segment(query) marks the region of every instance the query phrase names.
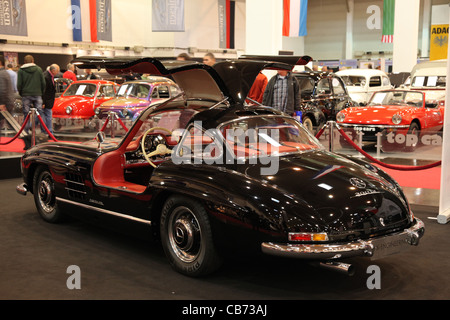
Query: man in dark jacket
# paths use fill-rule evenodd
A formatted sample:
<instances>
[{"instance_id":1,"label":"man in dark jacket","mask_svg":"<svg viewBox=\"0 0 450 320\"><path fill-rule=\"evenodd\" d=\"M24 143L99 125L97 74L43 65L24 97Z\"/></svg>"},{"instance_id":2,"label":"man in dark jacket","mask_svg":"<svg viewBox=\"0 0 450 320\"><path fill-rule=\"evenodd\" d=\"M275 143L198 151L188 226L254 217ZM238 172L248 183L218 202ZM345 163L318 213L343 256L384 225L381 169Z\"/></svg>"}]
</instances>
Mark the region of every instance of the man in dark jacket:
<instances>
[{"instance_id":1,"label":"man in dark jacket","mask_svg":"<svg viewBox=\"0 0 450 320\"><path fill-rule=\"evenodd\" d=\"M4 65L5 61L3 55L0 55L0 109L1 111L5 110L12 111L14 104L14 97L12 85L10 77L6 70Z\"/></svg>"},{"instance_id":2,"label":"man in dark jacket","mask_svg":"<svg viewBox=\"0 0 450 320\"><path fill-rule=\"evenodd\" d=\"M31 108L36 108L39 114L42 114L42 95L44 94L45 86L45 81L42 69L34 63L34 58L30 55L26 55L24 59L24 63L18 72L17 87L19 93L22 98L23 106L23 112L25 117L27 116ZM30 123L27 123L26 130L27 132L30 127ZM45 131L42 127L41 128Z\"/></svg>"},{"instance_id":3,"label":"man in dark jacket","mask_svg":"<svg viewBox=\"0 0 450 320\"><path fill-rule=\"evenodd\" d=\"M10 77L4 67L5 62L4 57L0 54L0 111L12 111L14 104L14 97L12 85ZM0 130L3 126L4 121L3 116L0 115Z\"/></svg>"},{"instance_id":4,"label":"man in dark jacket","mask_svg":"<svg viewBox=\"0 0 450 320\"><path fill-rule=\"evenodd\" d=\"M45 124L49 131L53 134L52 123L52 109L54 104L56 92L55 81L54 83L54 78L60 71L60 67L56 64L52 64L44 73L45 82L46 84L43 96L43 101L42 118Z\"/></svg>"},{"instance_id":5,"label":"man in dark jacket","mask_svg":"<svg viewBox=\"0 0 450 320\"><path fill-rule=\"evenodd\" d=\"M279 70L277 75L273 76L269 81L264 92L262 104L268 106L272 107L290 115L294 115L295 111L299 109L301 101L301 91L298 82L292 74L286 70Z\"/></svg>"}]
</instances>

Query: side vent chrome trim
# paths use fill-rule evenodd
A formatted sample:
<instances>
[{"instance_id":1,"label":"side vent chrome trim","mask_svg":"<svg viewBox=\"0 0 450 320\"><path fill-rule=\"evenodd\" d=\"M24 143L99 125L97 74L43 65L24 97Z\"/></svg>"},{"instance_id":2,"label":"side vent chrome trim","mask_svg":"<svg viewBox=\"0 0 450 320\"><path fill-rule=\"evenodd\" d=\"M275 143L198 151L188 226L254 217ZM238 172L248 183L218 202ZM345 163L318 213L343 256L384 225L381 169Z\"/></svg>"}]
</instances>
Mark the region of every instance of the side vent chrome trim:
<instances>
[{"instance_id":1,"label":"side vent chrome trim","mask_svg":"<svg viewBox=\"0 0 450 320\"><path fill-rule=\"evenodd\" d=\"M56 200L62 202L77 206L107 214L126 219L146 224L151 225L151 221L139 218L124 214L104 209L77 202L62 198L56 196Z\"/></svg>"}]
</instances>

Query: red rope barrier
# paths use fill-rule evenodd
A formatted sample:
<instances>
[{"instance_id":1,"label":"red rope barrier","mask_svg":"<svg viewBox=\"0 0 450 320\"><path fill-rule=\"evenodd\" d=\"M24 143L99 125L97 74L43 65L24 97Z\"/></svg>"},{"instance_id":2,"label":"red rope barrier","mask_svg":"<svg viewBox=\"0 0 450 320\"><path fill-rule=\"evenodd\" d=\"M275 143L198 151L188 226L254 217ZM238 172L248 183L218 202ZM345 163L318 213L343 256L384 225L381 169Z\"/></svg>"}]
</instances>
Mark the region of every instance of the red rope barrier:
<instances>
[{"instance_id":1,"label":"red rope barrier","mask_svg":"<svg viewBox=\"0 0 450 320\"><path fill-rule=\"evenodd\" d=\"M323 133L324 132L326 127L328 126L326 124L322 126L322 127L316 135L317 136L315 136L318 140L319 138Z\"/></svg>"},{"instance_id":2,"label":"red rope barrier","mask_svg":"<svg viewBox=\"0 0 450 320\"><path fill-rule=\"evenodd\" d=\"M117 119L119 123L125 131L128 131L128 129L120 118L117 118Z\"/></svg>"},{"instance_id":3,"label":"red rope barrier","mask_svg":"<svg viewBox=\"0 0 450 320\"><path fill-rule=\"evenodd\" d=\"M343 129L339 128L338 130L340 133L348 143L367 158L376 163L387 168L392 169L405 171L412 170L422 170L432 168L441 165L441 161L440 161L430 164L422 166L406 166L394 165L383 163L371 156L363 150L350 139L344 131Z\"/></svg>"},{"instance_id":4,"label":"red rope barrier","mask_svg":"<svg viewBox=\"0 0 450 320\"><path fill-rule=\"evenodd\" d=\"M37 116L42 126L52 140L56 142L58 141L49 130L45 124L43 120L39 114Z\"/></svg>"},{"instance_id":5,"label":"red rope barrier","mask_svg":"<svg viewBox=\"0 0 450 320\"><path fill-rule=\"evenodd\" d=\"M6 145L12 142L18 138L24 129L27 122L28 122L30 115L31 114L27 114L27 115L22 125L22 126L15 136L9 140L10 141L4 143L0 143L0 145Z\"/></svg>"},{"instance_id":6,"label":"red rope barrier","mask_svg":"<svg viewBox=\"0 0 450 320\"><path fill-rule=\"evenodd\" d=\"M101 131L103 132L106 128L107 125L109 121L109 117L107 118L106 119L106 120L104 124L100 130Z\"/></svg>"}]
</instances>

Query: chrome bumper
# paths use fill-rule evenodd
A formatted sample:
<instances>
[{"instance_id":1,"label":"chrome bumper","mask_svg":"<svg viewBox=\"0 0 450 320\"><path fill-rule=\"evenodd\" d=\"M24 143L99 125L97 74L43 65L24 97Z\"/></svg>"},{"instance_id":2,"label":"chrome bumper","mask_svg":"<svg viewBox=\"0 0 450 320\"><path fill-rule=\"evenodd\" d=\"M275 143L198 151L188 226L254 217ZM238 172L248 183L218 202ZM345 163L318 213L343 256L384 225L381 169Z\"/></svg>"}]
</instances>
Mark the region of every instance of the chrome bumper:
<instances>
[{"instance_id":1,"label":"chrome bumper","mask_svg":"<svg viewBox=\"0 0 450 320\"><path fill-rule=\"evenodd\" d=\"M294 258L320 260L329 260L345 258L357 256L367 256L376 259L382 258L385 256L401 252L407 247L414 245L418 245L420 239L423 235L425 230L424 224L421 220L416 218L413 226L401 232L385 236L364 240L360 240L348 243L340 244L284 244L268 242L262 243L261 247L264 254Z\"/></svg>"},{"instance_id":2,"label":"chrome bumper","mask_svg":"<svg viewBox=\"0 0 450 320\"><path fill-rule=\"evenodd\" d=\"M24 183L21 184L17 186L16 185L16 190L19 194L24 195L26 195L28 191L28 186Z\"/></svg>"},{"instance_id":3,"label":"chrome bumper","mask_svg":"<svg viewBox=\"0 0 450 320\"><path fill-rule=\"evenodd\" d=\"M347 123L343 123L337 122L337 125L346 128L377 128L382 130L383 129L404 129L409 128L409 125L385 125L365 124Z\"/></svg>"}]
</instances>

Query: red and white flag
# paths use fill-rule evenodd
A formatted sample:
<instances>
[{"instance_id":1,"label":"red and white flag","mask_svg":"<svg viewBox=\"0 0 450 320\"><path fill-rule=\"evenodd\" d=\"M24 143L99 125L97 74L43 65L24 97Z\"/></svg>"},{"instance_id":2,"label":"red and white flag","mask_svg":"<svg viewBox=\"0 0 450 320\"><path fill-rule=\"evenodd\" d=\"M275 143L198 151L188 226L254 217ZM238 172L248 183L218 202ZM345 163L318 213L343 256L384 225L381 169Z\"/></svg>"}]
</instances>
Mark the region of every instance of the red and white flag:
<instances>
[{"instance_id":1,"label":"red and white flag","mask_svg":"<svg viewBox=\"0 0 450 320\"><path fill-rule=\"evenodd\" d=\"M308 0L283 0L283 13L284 11L283 20L283 29L282 34L283 36L292 37L307 36L307 12Z\"/></svg>"}]
</instances>

